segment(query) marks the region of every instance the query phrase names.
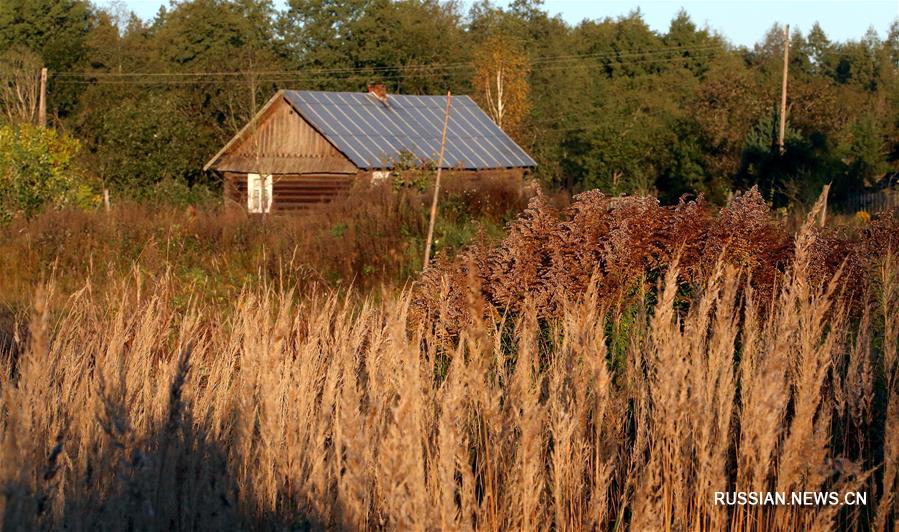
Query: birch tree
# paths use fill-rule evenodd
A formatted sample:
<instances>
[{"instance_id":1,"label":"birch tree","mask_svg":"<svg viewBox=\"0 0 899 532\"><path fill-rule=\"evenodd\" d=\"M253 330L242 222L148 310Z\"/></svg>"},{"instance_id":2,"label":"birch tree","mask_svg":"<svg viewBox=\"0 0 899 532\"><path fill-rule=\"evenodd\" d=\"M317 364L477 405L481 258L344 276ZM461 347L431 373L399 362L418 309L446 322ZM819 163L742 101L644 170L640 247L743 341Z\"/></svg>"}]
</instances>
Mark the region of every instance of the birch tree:
<instances>
[{"instance_id":1,"label":"birch tree","mask_svg":"<svg viewBox=\"0 0 899 532\"><path fill-rule=\"evenodd\" d=\"M530 64L526 54L520 45L511 38L504 35L495 35L486 39L474 52L475 75L473 81L476 96L484 109L499 127L516 139L520 138L522 124L530 109L528 76L530 71Z\"/></svg>"}]
</instances>

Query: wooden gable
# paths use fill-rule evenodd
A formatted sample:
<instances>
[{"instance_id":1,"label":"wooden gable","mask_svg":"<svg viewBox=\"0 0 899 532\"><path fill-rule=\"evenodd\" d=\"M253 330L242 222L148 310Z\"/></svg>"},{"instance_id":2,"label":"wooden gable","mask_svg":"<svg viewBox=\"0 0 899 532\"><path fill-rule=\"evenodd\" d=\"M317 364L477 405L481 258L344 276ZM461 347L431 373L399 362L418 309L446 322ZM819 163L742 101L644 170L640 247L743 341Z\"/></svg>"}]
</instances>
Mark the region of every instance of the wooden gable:
<instances>
[{"instance_id":1,"label":"wooden gable","mask_svg":"<svg viewBox=\"0 0 899 532\"><path fill-rule=\"evenodd\" d=\"M263 108L204 168L224 172L276 174L339 173L352 174L357 172L356 166L317 131L289 104L279 91Z\"/></svg>"}]
</instances>

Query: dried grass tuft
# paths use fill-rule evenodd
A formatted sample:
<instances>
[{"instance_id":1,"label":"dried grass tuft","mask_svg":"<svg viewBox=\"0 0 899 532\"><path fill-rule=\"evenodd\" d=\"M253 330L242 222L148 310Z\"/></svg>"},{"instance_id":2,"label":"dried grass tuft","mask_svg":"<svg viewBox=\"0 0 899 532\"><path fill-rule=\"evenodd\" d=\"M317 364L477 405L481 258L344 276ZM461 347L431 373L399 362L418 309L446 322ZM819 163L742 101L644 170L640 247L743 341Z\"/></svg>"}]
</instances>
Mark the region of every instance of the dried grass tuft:
<instances>
[{"instance_id":1,"label":"dried grass tuft","mask_svg":"<svg viewBox=\"0 0 899 532\"><path fill-rule=\"evenodd\" d=\"M499 247L484 246L425 275L417 292L348 298L328 292L301 297L283 285L247 285L225 313L201 300L183 301L165 276L153 281L126 278L101 292L90 285L66 299L38 296L29 349L0 361L0 521L4 529L208 529L681 530L889 529L896 522L899 473L899 389L897 382L899 291L896 255L866 256L858 290L844 283L852 267L848 260L818 272L817 254L827 237L811 223L794 235L782 234L752 192L714 216L699 201L665 209L650 199L615 199L587 193L561 211L538 198ZM860 490L869 493L868 507L715 506L714 491Z\"/></svg>"}]
</instances>

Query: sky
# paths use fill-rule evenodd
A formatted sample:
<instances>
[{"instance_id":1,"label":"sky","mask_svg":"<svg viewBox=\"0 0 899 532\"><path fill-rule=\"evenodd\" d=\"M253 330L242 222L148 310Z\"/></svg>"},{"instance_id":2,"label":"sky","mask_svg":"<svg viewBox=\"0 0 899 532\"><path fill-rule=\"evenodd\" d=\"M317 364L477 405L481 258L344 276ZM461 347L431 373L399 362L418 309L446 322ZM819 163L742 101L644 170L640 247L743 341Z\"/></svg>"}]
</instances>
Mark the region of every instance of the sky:
<instances>
[{"instance_id":1,"label":"sky","mask_svg":"<svg viewBox=\"0 0 899 532\"><path fill-rule=\"evenodd\" d=\"M638 8L651 28L660 32L667 31L669 22L682 7L697 24L715 30L737 45L751 46L761 40L774 23L788 24L806 33L817 20L831 41L859 40L871 26L884 38L890 25L899 15L899 0L859 0L849 1L821 0L614 0L545 0L544 9L553 15L558 14L569 23L576 24L584 19L598 19L623 16ZM161 6L169 4L167 0L125 0L125 4L140 17L150 20ZM502 0L495 3L503 6L508 2Z\"/></svg>"}]
</instances>

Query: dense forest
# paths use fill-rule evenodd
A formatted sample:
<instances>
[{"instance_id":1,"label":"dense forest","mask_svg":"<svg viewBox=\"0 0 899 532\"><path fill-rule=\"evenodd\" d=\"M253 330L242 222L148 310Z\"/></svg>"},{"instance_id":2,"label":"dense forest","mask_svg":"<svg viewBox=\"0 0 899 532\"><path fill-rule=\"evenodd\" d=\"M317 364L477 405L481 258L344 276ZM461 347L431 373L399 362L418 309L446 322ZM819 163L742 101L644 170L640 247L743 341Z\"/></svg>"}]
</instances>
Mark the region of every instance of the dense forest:
<instances>
[{"instance_id":1,"label":"dense forest","mask_svg":"<svg viewBox=\"0 0 899 532\"><path fill-rule=\"evenodd\" d=\"M402 0L174 0L149 21L136 17L119 2L100 7L85 0L0 0L0 530L427 530L899 531L899 209L861 207L864 197L899 198L899 18L887 32L835 43L818 27L789 29L776 23L751 47L737 46L680 12L663 32L651 28L640 13L572 25L547 13L540 1ZM392 179L357 180L347 193L295 216L268 216L225 207L221 178L201 168L279 88L364 91L371 83L385 83L392 94L468 94L539 162L528 183L502 176L437 181L431 164L396 165ZM787 112L780 113L785 51L790 56ZM43 69L47 70L48 107L38 104Z\"/></svg>"},{"instance_id":2,"label":"dense forest","mask_svg":"<svg viewBox=\"0 0 899 532\"><path fill-rule=\"evenodd\" d=\"M502 8L485 1L469 4L431 0L290 0L283 5L269 0L176 0L145 22L117 3L102 8L82 0L6 0L0 4L0 67L4 128L34 119L33 105L17 106L9 89L45 65L49 70L48 99L51 125L75 145L66 152L85 180L120 193L149 194L161 183L216 190L216 176L202 173L202 165L279 88L361 91L371 82L384 82L392 92L409 94L468 93L487 106L490 67L505 64L514 101L503 125L538 161L536 175L544 184L574 191L597 188L612 194L652 194L669 203L690 192L722 204L731 193L756 185L774 208L806 202L831 182L833 202L888 183L899 167L899 19L884 37L871 30L857 40L833 43L818 25L790 33L790 72L785 151L775 149L785 41L783 27L776 24L751 48L735 46L725 36L697 25L685 11L676 16L665 33L652 30L637 11L616 19L586 20L574 26L548 14L537 0L517 0Z\"/></svg>"}]
</instances>

